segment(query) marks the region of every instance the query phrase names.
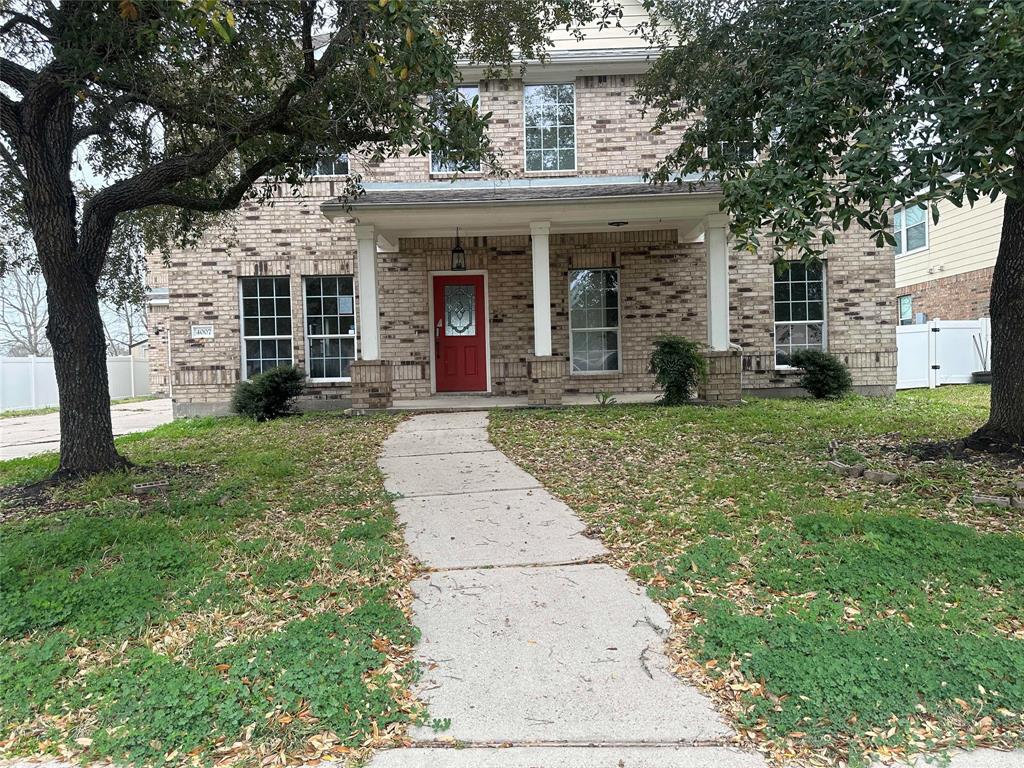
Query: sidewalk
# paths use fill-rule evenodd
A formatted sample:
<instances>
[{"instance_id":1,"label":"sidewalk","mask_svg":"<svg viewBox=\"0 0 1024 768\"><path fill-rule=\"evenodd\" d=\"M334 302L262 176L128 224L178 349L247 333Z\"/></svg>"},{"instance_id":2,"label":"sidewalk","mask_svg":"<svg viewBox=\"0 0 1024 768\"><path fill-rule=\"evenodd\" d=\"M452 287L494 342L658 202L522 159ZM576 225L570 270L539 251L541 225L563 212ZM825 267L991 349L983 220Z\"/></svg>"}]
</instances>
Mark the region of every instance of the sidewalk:
<instances>
[{"instance_id":1,"label":"sidewalk","mask_svg":"<svg viewBox=\"0 0 1024 768\"><path fill-rule=\"evenodd\" d=\"M59 426L59 413L53 413L0 419L0 460L22 457L59 450L60 431ZM172 420L171 399L158 399L138 402L111 405L114 436L149 430Z\"/></svg>"},{"instance_id":2,"label":"sidewalk","mask_svg":"<svg viewBox=\"0 0 1024 768\"><path fill-rule=\"evenodd\" d=\"M370 764L376 768L447 768L617 766L664 768L710 767L751 768L763 765L762 758L727 747L733 734L699 691L672 675L663 647L669 619L626 574L600 562L604 546L583 535L583 525L573 512L492 446L487 437L485 413L422 414L402 423L387 442L380 462L388 490L402 495L395 503L412 551L431 571L415 583L414 621L423 634L417 653L425 668L418 693L428 703L430 718L451 724L442 731L419 725L411 733L415 748L382 752Z\"/></svg>"}]
</instances>

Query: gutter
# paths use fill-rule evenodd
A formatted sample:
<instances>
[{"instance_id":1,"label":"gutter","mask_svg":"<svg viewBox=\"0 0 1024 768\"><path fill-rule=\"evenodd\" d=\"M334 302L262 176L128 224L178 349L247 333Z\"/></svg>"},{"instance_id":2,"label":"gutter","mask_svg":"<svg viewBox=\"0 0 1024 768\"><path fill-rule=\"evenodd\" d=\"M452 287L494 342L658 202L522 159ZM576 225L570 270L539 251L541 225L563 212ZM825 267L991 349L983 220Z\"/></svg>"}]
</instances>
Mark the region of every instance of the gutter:
<instances>
[{"instance_id":1,"label":"gutter","mask_svg":"<svg viewBox=\"0 0 1024 768\"><path fill-rule=\"evenodd\" d=\"M524 198L512 200L492 199L471 199L374 203L370 202L362 203L356 202L347 204L337 200L324 202L321 206L321 210L326 216L333 212L341 213L399 208L443 208L456 206L473 207L483 207L495 205L512 206L532 205L540 203L552 203L565 204L595 202L618 202L641 201L648 202L652 199L682 197L691 198L709 198L721 195L719 191L693 192L680 191L678 192L663 192L650 195L597 195L565 198L549 197Z\"/></svg>"}]
</instances>

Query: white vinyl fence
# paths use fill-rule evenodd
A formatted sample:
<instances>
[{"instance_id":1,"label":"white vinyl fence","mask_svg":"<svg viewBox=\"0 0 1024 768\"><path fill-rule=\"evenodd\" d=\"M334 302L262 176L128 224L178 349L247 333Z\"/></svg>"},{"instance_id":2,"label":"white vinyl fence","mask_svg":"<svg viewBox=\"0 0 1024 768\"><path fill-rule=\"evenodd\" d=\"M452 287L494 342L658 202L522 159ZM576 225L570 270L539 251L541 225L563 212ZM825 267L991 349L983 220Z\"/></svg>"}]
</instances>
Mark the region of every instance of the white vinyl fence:
<instances>
[{"instance_id":1,"label":"white vinyl fence","mask_svg":"<svg viewBox=\"0 0 1024 768\"><path fill-rule=\"evenodd\" d=\"M991 326L988 317L977 320L963 321L933 320L925 324L901 326L897 328L897 389L932 388L945 384L971 383L973 372L990 370Z\"/></svg>"},{"instance_id":2,"label":"white vinyl fence","mask_svg":"<svg viewBox=\"0 0 1024 768\"><path fill-rule=\"evenodd\" d=\"M31 409L55 406L59 405L53 358L33 357L0 357L0 411ZM111 399L118 399L141 396L150 394L149 363L146 359L137 359L127 356L107 358L107 366Z\"/></svg>"}]
</instances>

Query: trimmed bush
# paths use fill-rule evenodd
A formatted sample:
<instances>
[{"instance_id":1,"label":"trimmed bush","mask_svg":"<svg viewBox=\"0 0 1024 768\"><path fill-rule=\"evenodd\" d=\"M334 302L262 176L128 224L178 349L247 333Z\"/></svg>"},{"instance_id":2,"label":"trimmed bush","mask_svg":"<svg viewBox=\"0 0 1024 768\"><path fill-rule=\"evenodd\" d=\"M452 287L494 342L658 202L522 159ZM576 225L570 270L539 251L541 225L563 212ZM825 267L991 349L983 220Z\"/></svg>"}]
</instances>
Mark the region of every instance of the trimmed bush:
<instances>
[{"instance_id":1,"label":"trimmed bush","mask_svg":"<svg viewBox=\"0 0 1024 768\"><path fill-rule=\"evenodd\" d=\"M292 412L292 401L302 392L304 384L304 376L301 370L293 366L288 365L276 367L238 383L235 389L232 401L232 408L237 413L261 421L272 419L287 415Z\"/></svg>"},{"instance_id":2,"label":"trimmed bush","mask_svg":"<svg viewBox=\"0 0 1024 768\"><path fill-rule=\"evenodd\" d=\"M680 336L662 336L655 340L655 347L650 360L650 369L655 375L656 383L663 388L664 392L660 402L666 405L678 405L686 402L694 396L698 387L707 378L707 361L701 353L701 345Z\"/></svg>"},{"instance_id":3,"label":"trimmed bush","mask_svg":"<svg viewBox=\"0 0 1024 768\"><path fill-rule=\"evenodd\" d=\"M790 359L793 366L802 368L804 371L799 384L817 399L837 399L852 388L852 381L846 366L835 356L820 350L801 350L792 354Z\"/></svg>"}]
</instances>

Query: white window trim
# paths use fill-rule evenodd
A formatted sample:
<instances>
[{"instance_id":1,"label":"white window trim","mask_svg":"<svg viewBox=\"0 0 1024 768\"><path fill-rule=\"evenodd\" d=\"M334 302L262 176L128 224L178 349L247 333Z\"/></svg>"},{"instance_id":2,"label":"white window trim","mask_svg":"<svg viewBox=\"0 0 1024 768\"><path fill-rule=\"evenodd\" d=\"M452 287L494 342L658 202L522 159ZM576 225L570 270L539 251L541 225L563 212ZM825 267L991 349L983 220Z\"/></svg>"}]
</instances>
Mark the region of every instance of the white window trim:
<instances>
[{"instance_id":1,"label":"white window trim","mask_svg":"<svg viewBox=\"0 0 1024 768\"><path fill-rule=\"evenodd\" d=\"M354 343L354 357L353 362L359 360L358 311L356 296L354 275L330 274L326 275L302 275L302 311L303 321L304 351L306 366L306 379L311 382L318 383L336 383L351 382L351 377L331 377L315 378L310 375L310 339L315 338L352 338ZM353 334L312 334L308 333L309 325L307 310L306 282L307 278L320 278L323 277L353 277Z\"/></svg>"},{"instance_id":2,"label":"white window trim","mask_svg":"<svg viewBox=\"0 0 1024 768\"><path fill-rule=\"evenodd\" d=\"M926 206L924 208L924 216L923 220L924 232L924 244L921 246L912 250L906 250L906 212L907 204L894 207L894 220L893 232L894 236L904 249L896 253L894 248L894 252L895 258L901 258L925 251L929 248L930 236L930 231L928 210ZM895 213L902 213L903 227L897 231L895 227ZM921 207L920 204L910 204L914 207Z\"/></svg>"},{"instance_id":3,"label":"white window trim","mask_svg":"<svg viewBox=\"0 0 1024 768\"><path fill-rule=\"evenodd\" d=\"M598 376L610 376L621 375L622 371L622 292L621 269L616 267L596 267L592 268L582 267L571 269L567 272L567 299L569 355L568 367L570 377L575 376L587 377ZM613 271L618 274L617 305L617 315L620 321L616 327L601 327L574 329L572 321L572 288L571 273L580 271ZM593 371L575 371L573 364L574 355L573 330L588 331L608 331L615 330L617 335L617 368Z\"/></svg>"},{"instance_id":4,"label":"white window trim","mask_svg":"<svg viewBox=\"0 0 1024 768\"><path fill-rule=\"evenodd\" d=\"M245 280L272 279L286 278L289 282L289 299L292 304L290 276L281 275L271 276L249 276L239 277L237 289L238 294L241 365L241 380L249 381L246 345L247 340L289 340L289 347L291 354L291 365L295 365L294 336L294 308L292 307L289 318L289 327L292 333L286 336L246 336L245 331L245 321L246 317L244 307L243 284Z\"/></svg>"},{"instance_id":5,"label":"white window trim","mask_svg":"<svg viewBox=\"0 0 1024 768\"><path fill-rule=\"evenodd\" d=\"M778 321L774 320L775 310L775 300L774 296L775 276L773 271L772 280L772 306L773 328L773 361L775 370L788 371L802 370L801 368L787 364L778 364L777 359L777 324L801 324L806 325L822 322L822 350L827 352L829 348L829 313L828 268L827 262L822 261L822 288L823 316L821 321Z\"/></svg>"},{"instance_id":6,"label":"white window trim","mask_svg":"<svg viewBox=\"0 0 1024 768\"><path fill-rule=\"evenodd\" d=\"M427 155L428 159L428 173L430 177L441 178L451 178L459 175L464 177L483 176L482 162L477 170L456 171L434 170L433 159L433 154L431 150ZM474 84L463 84L455 89L460 92L465 89L475 88L478 101L477 108L479 114L479 109L481 92L480 83Z\"/></svg>"},{"instance_id":7,"label":"white window trim","mask_svg":"<svg viewBox=\"0 0 1024 768\"><path fill-rule=\"evenodd\" d=\"M524 174L531 175L571 174L578 172L578 127L579 123L578 114L578 103L576 82L573 80L568 82L562 81L536 83L532 82L523 85L523 130L522 134L523 164ZM532 87L542 87L552 85L571 85L573 89L573 128L574 134L573 149L574 163L572 168L549 170L544 169L532 170L528 169L527 148L527 141L526 137L527 129L526 112L527 108L526 89Z\"/></svg>"},{"instance_id":8,"label":"white window trim","mask_svg":"<svg viewBox=\"0 0 1024 768\"><path fill-rule=\"evenodd\" d=\"M902 294L897 296L897 326L914 325L913 299L913 294ZM904 319L902 315L902 300L905 298L910 299L910 312L908 322L904 322Z\"/></svg>"}]
</instances>

